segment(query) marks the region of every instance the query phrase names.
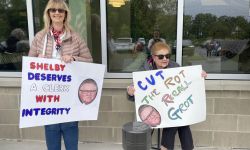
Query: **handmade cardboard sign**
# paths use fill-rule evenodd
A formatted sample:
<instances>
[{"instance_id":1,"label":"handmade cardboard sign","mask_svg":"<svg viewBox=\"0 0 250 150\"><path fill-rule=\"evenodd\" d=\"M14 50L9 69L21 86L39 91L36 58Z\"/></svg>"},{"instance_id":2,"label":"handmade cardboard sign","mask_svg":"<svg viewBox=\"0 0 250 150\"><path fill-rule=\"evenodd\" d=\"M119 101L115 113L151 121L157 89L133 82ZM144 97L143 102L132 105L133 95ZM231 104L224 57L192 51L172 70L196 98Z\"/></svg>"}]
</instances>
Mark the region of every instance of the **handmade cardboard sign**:
<instances>
[{"instance_id":1,"label":"handmade cardboard sign","mask_svg":"<svg viewBox=\"0 0 250 150\"><path fill-rule=\"evenodd\" d=\"M174 127L181 126L189 125L204 121L206 118L206 102L205 89L204 78L201 76L202 68L199 64L198 66L194 66L173 68L158 70L147 71L137 72L133 72L133 82L135 89L135 101L136 109L137 121L141 121L149 125L154 128Z\"/></svg>"},{"instance_id":2,"label":"handmade cardboard sign","mask_svg":"<svg viewBox=\"0 0 250 150\"><path fill-rule=\"evenodd\" d=\"M98 64L79 62L74 62L66 64L57 59L52 59L28 57L23 57L22 72L21 102L20 111L20 120L19 127L21 128L45 125L65 122L85 120L97 120L104 75L105 67L104 65Z\"/></svg>"}]
</instances>

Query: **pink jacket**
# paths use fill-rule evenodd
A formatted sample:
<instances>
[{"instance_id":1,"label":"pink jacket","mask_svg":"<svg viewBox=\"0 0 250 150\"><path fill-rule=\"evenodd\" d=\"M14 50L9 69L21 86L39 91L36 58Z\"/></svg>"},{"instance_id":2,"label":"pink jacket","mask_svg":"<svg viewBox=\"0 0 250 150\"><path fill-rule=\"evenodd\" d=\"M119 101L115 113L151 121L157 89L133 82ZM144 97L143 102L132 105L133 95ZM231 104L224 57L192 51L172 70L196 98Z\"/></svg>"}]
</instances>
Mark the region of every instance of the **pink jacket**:
<instances>
[{"instance_id":1,"label":"pink jacket","mask_svg":"<svg viewBox=\"0 0 250 150\"><path fill-rule=\"evenodd\" d=\"M80 36L76 33L72 31L70 32L66 32L66 36L62 42L61 56L62 55L69 55L73 56L76 61L91 62L93 61L92 57L88 48L85 42L86 41L81 40ZM45 54L48 58L50 58L52 57L52 53L53 47L52 49L53 43L53 39L50 33L49 32L47 33L46 32L42 30L43 31L38 32L35 37L32 43L31 47L29 51L29 56L34 57L38 57L38 55L44 53L41 51L43 51L45 39L45 35L47 34L47 41L46 45Z\"/></svg>"}]
</instances>

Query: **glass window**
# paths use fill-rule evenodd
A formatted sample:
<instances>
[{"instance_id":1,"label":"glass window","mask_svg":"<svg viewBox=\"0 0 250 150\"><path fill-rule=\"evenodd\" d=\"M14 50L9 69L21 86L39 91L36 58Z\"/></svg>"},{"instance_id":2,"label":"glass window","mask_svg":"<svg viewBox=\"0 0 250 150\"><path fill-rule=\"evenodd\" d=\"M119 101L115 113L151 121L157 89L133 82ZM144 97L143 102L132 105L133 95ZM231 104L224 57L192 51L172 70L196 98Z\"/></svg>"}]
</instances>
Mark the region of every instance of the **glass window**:
<instances>
[{"instance_id":1,"label":"glass window","mask_svg":"<svg viewBox=\"0 0 250 150\"><path fill-rule=\"evenodd\" d=\"M121 73L130 72L141 70L143 66L150 54L150 48L153 43L160 40L167 42L172 48L172 55L171 59L175 60L176 48L174 44L176 40L176 33L177 11L177 0L115 0L107 0L107 34L108 64L108 72L113 73L117 72Z\"/></svg>"},{"instance_id":2,"label":"glass window","mask_svg":"<svg viewBox=\"0 0 250 150\"><path fill-rule=\"evenodd\" d=\"M101 38L100 17L100 1L98 0L87 0L89 1L83 0L69 0L65 1L69 4L69 6L71 13L71 24L74 30L75 31L80 34L81 37L86 41L88 46L91 51L91 53L95 63L101 63ZM33 1L34 19L34 23L35 33L39 31L43 28L43 12L46 6L47 2L48 1Z\"/></svg>"},{"instance_id":3,"label":"glass window","mask_svg":"<svg viewBox=\"0 0 250 150\"><path fill-rule=\"evenodd\" d=\"M47 3L47 1L33 1L32 5L33 9L32 7L33 11L33 16L34 30L35 30L34 32L36 33L41 30L42 30L43 26L43 13Z\"/></svg>"},{"instance_id":4,"label":"glass window","mask_svg":"<svg viewBox=\"0 0 250 150\"><path fill-rule=\"evenodd\" d=\"M241 0L240 2L237 0L220 0L214 1L210 0L184 0L184 9L183 42L182 48L183 52L183 65L189 65L202 64L204 70L210 73L238 74L250 73L250 4L250 0Z\"/></svg>"},{"instance_id":5,"label":"glass window","mask_svg":"<svg viewBox=\"0 0 250 150\"><path fill-rule=\"evenodd\" d=\"M22 60L22 56L28 55L27 54L29 49L28 24L27 17L26 0L3 0L1 1L0 2L0 35L0 71L3 72L20 72L21 70Z\"/></svg>"}]
</instances>

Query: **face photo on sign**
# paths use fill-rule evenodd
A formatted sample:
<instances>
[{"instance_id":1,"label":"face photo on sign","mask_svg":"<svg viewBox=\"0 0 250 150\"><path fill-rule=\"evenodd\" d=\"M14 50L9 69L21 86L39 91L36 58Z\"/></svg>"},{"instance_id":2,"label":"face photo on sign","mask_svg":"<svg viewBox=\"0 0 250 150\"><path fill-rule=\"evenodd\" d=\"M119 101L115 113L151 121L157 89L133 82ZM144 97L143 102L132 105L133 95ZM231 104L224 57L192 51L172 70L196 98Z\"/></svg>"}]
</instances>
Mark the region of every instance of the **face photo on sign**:
<instances>
[{"instance_id":1,"label":"face photo on sign","mask_svg":"<svg viewBox=\"0 0 250 150\"><path fill-rule=\"evenodd\" d=\"M139 116L142 121L143 122L151 126L152 127L156 127L156 126L161 124L161 117L159 113L153 106L147 105L142 105L141 107L140 105L138 112L139 112Z\"/></svg>"},{"instance_id":2,"label":"face photo on sign","mask_svg":"<svg viewBox=\"0 0 250 150\"><path fill-rule=\"evenodd\" d=\"M79 99L81 103L83 103L87 105L91 103L95 100L98 90L97 84L95 80L89 78L89 79L84 80L80 85L79 87L78 94Z\"/></svg>"}]
</instances>

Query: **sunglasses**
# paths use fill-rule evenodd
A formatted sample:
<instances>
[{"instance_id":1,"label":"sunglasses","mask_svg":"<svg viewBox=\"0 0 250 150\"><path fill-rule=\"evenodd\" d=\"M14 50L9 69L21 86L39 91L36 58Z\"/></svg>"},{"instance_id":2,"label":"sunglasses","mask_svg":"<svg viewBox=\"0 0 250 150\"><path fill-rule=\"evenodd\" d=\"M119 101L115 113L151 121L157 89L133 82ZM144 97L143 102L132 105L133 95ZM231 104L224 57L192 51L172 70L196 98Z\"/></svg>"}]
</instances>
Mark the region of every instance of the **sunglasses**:
<instances>
[{"instance_id":1,"label":"sunglasses","mask_svg":"<svg viewBox=\"0 0 250 150\"><path fill-rule=\"evenodd\" d=\"M153 55L155 56L159 57L157 58L161 60L162 59L165 57L167 59L168 59L172 56L169 54L165 54L167 55Z\"/></svg>"},{"instance_id":2,"label":"sunglasses","mask_svg":"<svg viewBox=\"0 0 250 150\"><path fill-rule=\"evenodd\" d=\"M62 9L58 8L60 9L52 8L51 8L50 7L49 12L53 13L57 13L55 12L58 11L58 13L65 13L66 10Z\"/></svg>"}]
</instances>

